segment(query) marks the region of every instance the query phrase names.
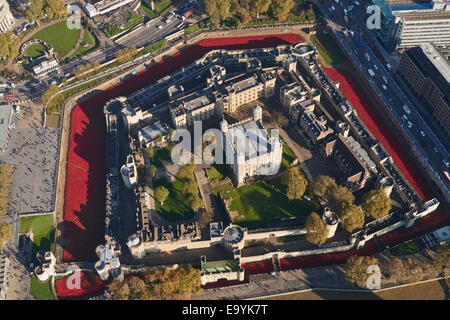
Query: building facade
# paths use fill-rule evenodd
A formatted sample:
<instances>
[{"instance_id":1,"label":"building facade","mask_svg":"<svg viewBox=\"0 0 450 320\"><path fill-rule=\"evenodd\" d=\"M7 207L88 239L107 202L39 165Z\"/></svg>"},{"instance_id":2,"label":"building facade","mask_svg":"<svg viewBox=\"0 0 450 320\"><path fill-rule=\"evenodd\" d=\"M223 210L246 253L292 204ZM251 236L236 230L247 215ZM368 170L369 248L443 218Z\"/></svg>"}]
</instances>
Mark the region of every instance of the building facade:
<instances>
[{"instance_id":1,"label":"building facade","mask_svg":"<svg viewBox=\"0 0 450 320\"><path fill-rule=\"evenodd\" d=\"M430 124L434 130L442 139L442 141L447 141L450 137L450 65L446 58L440 55L436 48L429 44L424 44L407 50L402 55L399 66L399 70L402 77L423 104L426 109L421 112L431 115L433 120Z\"/></svg>"},{"instance_id":2,"label":"building facade","mask_svg":"<svg viewBox=\"0 0 450 320\"><path fill-rule=\"evenodd\" d=\"M15 20L10 10L8 2L5 0L0 0L0 33L4 33L10 30L14 24Z\"/></svg>"},{"instance_id":3,"label":"building facade","mask_svg":"<svg viewBox=\"0 0 450 320\"><path fill-rule=\"evenodd\" d=\"M404 49L416 46L422 43L427 43L432 42L437 46L447 48L450 44L450 2L446 0L418 1L405 0L372 0L373 4L381 7L381 28L374 31L378 38L388 50Z\"/></svg>"},{"instance_id":4,"label":"building facade","mask_svg":"<svg viewBox=\"0 0 450 320\"><path fill-rule=\"evenodd\" d=\"M276 76L271 72L261 71L256 71L242 74L224 81L226 71L223 66L215 66L215 68L211 68L211 75L208 81L209 88L200 94L190 94L171 101L170 106L171 114L173 123L176 128L184 128L192 126L195 121L204 121L216 116L221 117L224 113L230 113L234 112L241 106L255 101L273 96L275 89Z\"/></svg>"},{"instance_id":5,"label":"building facade","mask_svg":"<svg viewBox=\"0 0 450 320\"><path fill-rule=\"evenodd\" d=\"M240 185L245 182L246 178L262 175L272 175L277 173L281 164L282 152L281 142L274 137L270 138L262 123L262 110L260 106L253 108L253 117L229 126L225 119L221 121L221 130L224 134L224 138L226 161L231 167L234 175L235 184Z\"/></svg>"},{"instance_id":6,"label":"building facade","mask_svg":"<svg viewBox=\"0 0 450 320\"><path fill-rule=\"evenodd\" d=\"M41 78L45 76L54 71L59 72L61 71L60 65L56 59L51 59L53 60L45 60L33 67L33 71L35 75L39 78Z\"/></svg>"}]
</instances>

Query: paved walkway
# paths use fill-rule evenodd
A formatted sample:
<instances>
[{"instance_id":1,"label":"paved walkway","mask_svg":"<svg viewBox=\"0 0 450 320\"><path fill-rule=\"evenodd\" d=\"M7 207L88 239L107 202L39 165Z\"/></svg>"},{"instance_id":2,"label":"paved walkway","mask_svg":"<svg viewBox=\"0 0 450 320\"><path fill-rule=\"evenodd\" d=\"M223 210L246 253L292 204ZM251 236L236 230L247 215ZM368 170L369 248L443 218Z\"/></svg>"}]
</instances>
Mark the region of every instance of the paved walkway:
<instances>
[{"instance_id":1,"label":"paved walkway","mask_svg":"<svg viewBox=\"0 0 450 320\"><path fill-rule=\"evenodd\" d=\"M194 171L195 177L197 181L202 198L205 205L205 210L199 220L201 228L206 227L208 223L222 220L219 209L218 209L214 194L212 192L207 174L207 170L211 167L207 165L198 165Z\"/></svg>"}]
</instances>

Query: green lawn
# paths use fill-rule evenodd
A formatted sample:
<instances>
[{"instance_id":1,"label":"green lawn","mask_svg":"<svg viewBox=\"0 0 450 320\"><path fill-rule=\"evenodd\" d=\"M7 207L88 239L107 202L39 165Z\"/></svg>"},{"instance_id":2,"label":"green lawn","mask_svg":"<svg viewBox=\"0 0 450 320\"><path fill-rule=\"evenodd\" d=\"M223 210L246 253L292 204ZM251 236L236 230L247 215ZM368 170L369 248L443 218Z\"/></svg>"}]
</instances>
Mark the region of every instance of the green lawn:
<instances>
[{"instance_id":1,"label":"green lawn","mask_svg":"<svg viewBox=\"0 0 450 320\"><path fill-rule=\"evenodd\" d=\"M228 199L231 195L231 191L235 190L235 189L234 185L230 182L228 182L228 183L214 187L212 189L213 194L217 196L220 193L222 193L222 196L224 199Z\"/></svg>"},{"instance_id":2,"label":"green lawn","mask_svg":"<svg viewBox=\"0 0 450 320\"><path fill-rule=\"evenodd\" d=\"M407 242L406 242L397 246L392 248L391 251L392 254L396 256L400 256L411 255L419 252L421 250L420 249L417 244L413 241L412 240Z\"/></svg>"},{"instance_id":3,"label":"green lawn","mask_svg":"<svg viewBox=\"0 0 450 320\"><path fill-rule=\"evenodd\" d=\"M89 45L85 47L82 45L80 45L76 51L71 56L71 58L74 57L83 55L85 52L90 50L95 43L94 39L93 38L89 32L85 32L84 38L83 39L83 43L87 43Z\"/></svg>"},{"instance_id":4,"label":"green lawn","mask_svg":"<svg viewBox=\"0 0 450 320\"><path fill-rule=\"evenodd\" d=\"M134 14L130 14L126 22L123 26L123 30L127 30L132 28L141 23L144 21L144 17Z\"/></svg>"},{"instance_id":5,"label":"green lawn","mask_svg":"<svg viewBox=\"0 0 450 320\"><path fill-rule=\"evenodd\" d=\"M282 142L282 155L281 170L283 171L293 166L290 164L296 159L296 155L294 153L287 145L283 140Z\"/></svg>"},{"instance_id":6,"label":"green lawn","mask_svg":"<svg viewBox=\"0 0 450 320\"><path fill-rule=\"evenodd\" d=\"M161 13L163 11L171 4L171 0L161 0L159 1L154 1L154 6L155 10L157 13Z\"/></svg>"},{"instance_id":7,"label":"green lawn","mask_svg":"<svg viewBox=\"0 0 450 320\"><path fill-rule=\"evenodd\" d=\"M193 217L194 213L186 199L181 195L180 190L184 183L184 181L177 178L173 183L169 183L164 179L153 181L153 187L164 186L169 190L169 195L162 206L158 201L155 200L156 205L156 209L161 216L165 219L169 221L176 221L181 220L188 219Z\"/></svg>"},{"instance_id":8,"label":"green lawn","mask_svg":"<svg viewBox=\"0 0 450 320\"><path fill-rule=\"evenodd\" d=\"M148 45L143 48L139 53L139 55L143 55L149 53L153 53L153 54L158 52L164 48L166 43L166 39L162 39L158 41Z\"/></svg>"},{"instance_id":9,"label":"green lawn","mask_svg":"<svg viewBox=\"0 0 450 320\"><path fill-rule=\"evenodd\" d=\"M237 211L241 217L235 218L233 222L237 223L243 226L264 226L267 222L284 218L303 216L309 215L310 213L319 209L319 205L313 201L309 202L304 200L296 200L290 201L285 195L279 187L277 179L269 182L265 182L243 186L237 189L234 188L228 195L225 191L221 193L224 198L228 198L231 196L232 201L229 207L229 211Z\"/></svg>"},{"instance_id":10,"label":"green lawn","mask_svg":"<svg viewBox=\"0 0 450 320\"><path fill-rule=\"evenodd\" d=\"M48 215L25 217L21 217L20 222L19 233L25 233L26 231L31 229L33 233L33 250L32 252L34 261L37 262L36 253L41 250L49 251L54 251L54 245L55 229L53 225L53 214Z\"/></svg>"},{"instance_id":11,"label":"green lawn","mask_svg":"<svg viewBox=\"0 0 450 320\"><path fill-rule=\"evenodd\" d=\"M52 45L59 58L64 56L71 51L77 42L79 38L80 34L80 29L67 29L66 21L62 21L46 28L40 31L34 35L33 39L39 39L43 41Z\"/></svg>"},{"instance_id":12,"label":"green lawn","mask_svg":"<svg viewBox=\"0 0 450 320\"><path fill-rule=\"evenodd\" d=\"M346 56L340 49L337 45L332 37L328 34L319 33L316 35L311 35L311 40L324 60L329 64L334 65L346 60Z\"/></svg>"},{"instance_id":13,"label":"green lawn","mask_svg":"<svg viewBox=\"0 0 450 320\"><path fill-rule=\"evenodd\" d=\"M215 179L219 180L223 179L226 175L227 173L227 169L225 164L213 164L211 168L211 169L208 170L208 177L209 181L211 181Z\"/></svg>"},{"instance_id":14,"label":"green lawn","mask_svg":"<svg viewBox=\"0 0 450 320\"><path fill-rule=\"evenodd\" d=\"M283 243L295 241L301 240L305 240L305 238L306 238L304 234L300 235L296 235L288 236L277 237L276 239L278 243Z\"/></svg>"},{"instance_id":15,"label":"green lawn","mask_svg":"<svg viewBox=\"0 0 450 320\"><path fill-rule=\"evenodd\" d=\"M149 18L151 20L157 17L156 13L153 11L148 7L144 4L141 4L141 8Z\"/></svg>"},{"instance_id":16,"label":"green lawn","mask_svg":"<svg viewBox=\"0 0 450 320\"><path fill-rule=\"evenodd\" d=\"M54 297L51 289L50 280L43 282L39 281L36 276L32 276L31 278L30 287L30 292L35 296L42 300L55 300L55 297Z\"/></svg>"},{"instance_id":17,"label":"green lawn","mask_svg":"<svg viewBox=\"0 0 450 320\"><path fill-rule=\"evenodd\" d=\"M32 45L28 46L26 50L26 55L32 58L38 57L44 54L46 52L41 44L34 44Z\"/></svg>"},{"instance_id":18,"label":"green lawn","mask_svg":"<svg viewBox=\"0 0 450 320\"><path fill-rule=\"evenodd\" d=\"M184 34L187 36L196 32L200 30L201 29L198 23L194 24L193 25L188 27L187 29L186 27Z\"/></svg>"}]
</instances>

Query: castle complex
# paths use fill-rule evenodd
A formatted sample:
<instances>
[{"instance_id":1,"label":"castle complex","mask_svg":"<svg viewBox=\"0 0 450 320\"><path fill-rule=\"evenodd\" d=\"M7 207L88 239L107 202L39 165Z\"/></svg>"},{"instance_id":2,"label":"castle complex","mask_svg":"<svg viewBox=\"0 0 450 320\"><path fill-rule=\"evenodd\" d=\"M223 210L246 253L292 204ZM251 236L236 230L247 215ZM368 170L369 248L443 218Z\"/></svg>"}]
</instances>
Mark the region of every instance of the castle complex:
<instances>
[{"instance_id":1,"label":"castle complex","mask_svg":"<svg viewBox=\"0 0 450 320\"><path fill-rule=\"evenodd\" d=\"M107 183L105 232L105 245L97 248L98 261L95 266L102 279L122 277L120 257L123 248L118 243L126 243L126 248L134 259L141 259L189 250L207 250L221 246L227 253L227 260L207 261L206 256L199 256L203 284L223 279L243 281L244 277L243 263L342 251L362 248L368 240L401 227L411 227L416 220L435 211L440 203L435 199L424 202L403 186L397 186L391 176L397 170L384 149L366 130L348 102L342 98L335 104L341 118L333 121L326 119L320 109L319 103L324 99L340 97L335 84L328 79L315 59L316 51L306 43L250 50L215 50L189 65L126 98L122 97L109 102L104 108L107 125ZM149 188L134 181L135 169L140 162L139 148L169 142L171 130L183 128L190 129L197 120L216 120L224 140L225 156L236 186L246 185L251 176L272 176L278 173L283 153L281 141L269 133L264 126L261 103L268 98L277 101L293 123L318 147L324 159L333 159L340 171L340 183L352 190L362 189L369 182L385 191L388 196L395 190L404 202L401 210L395 210L384 217L366 224L364 228L339 241L334 238L340 221L337 214L324 203L319 211L327 230L327 243L323 246L313 246L300 250L280 250L273 252L250 250L246 247L254 240L264 241L270 237L297 236L306 234L304 219L298 218L291 221L276 221L269 226L253 229L216 219L208 223L206 228L199 223L199 212L187 221L163 223L159 220ZM249 105L253 108L251 117L230 124L224 117ZM134 232L123 234L117 223L126 214L130 214L135 222ZM120 206L128 207L129 213L117 211ZM305 81L303 77L305 73L317 81ZM229 211L224 204L228 221L232 221ZM361 132L365 133L365 139L360 138ZM239 139L240 134L247 140ZM130 207L127 203L137 203Z\"/></svg>"}]
</instances>

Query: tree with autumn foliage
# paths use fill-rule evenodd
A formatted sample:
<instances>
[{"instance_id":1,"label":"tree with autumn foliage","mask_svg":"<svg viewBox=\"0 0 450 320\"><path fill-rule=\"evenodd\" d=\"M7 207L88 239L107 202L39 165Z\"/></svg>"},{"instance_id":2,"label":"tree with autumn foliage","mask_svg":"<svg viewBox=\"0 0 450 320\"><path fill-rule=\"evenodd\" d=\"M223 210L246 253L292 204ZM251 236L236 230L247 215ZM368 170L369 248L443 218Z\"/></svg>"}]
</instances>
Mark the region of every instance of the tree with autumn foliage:
<instances>
[{"instance_id":1,"label":"tree with autumn foliage","mask_svg":"<svg viewBox=\"0 0 450 320\"><path fill-rule=\"evenodd\" d=\"M358 206L352 203L348 202L343 202L339 211L338 212L340 219L342 227L349 232L353 232L355 230L362 228L364 224L364 218L365 218L363 210Z\"/></svg>"},{"instance_id":2,"label":"tree with autumn foliage","mask_svg":"<svg viewBox=\"0 0 450 320\"><path fill-rule=\"evenodd\" d=\"M325 224L317 213L313 212L308 217L306 221L305 230L306 228L306 240L311 243L314 244L322 244L326 242L327 238L327 231L326 226Z\"/></svg>"},{"instance_id":3,"label":"tree with autumn foliage","mask_svg":"<svg viewBox=\"0 0 450 320\"><path fill-rule=\"evenodd\" d=\"M370 191L363 196L362 207L366 214L374 219L378 219L383 217L387 215L391 209L391 201L383 189L375 189Z\"/></svg>"},{"instance_id":4,"label":"tree with autumn foliage","mask_svg":"<svg viewBox=\"0 0 450 320\"><path fill-rule=\"evenodd\" d=\"M286 190L286 195L289 200L301 199L305 192L308 184L307 180L304 176L298 169L294 168L290 168L285 171L281 174L280 181L281 179L281 184L285 186Z\"/></svg>"},{"instance_id":5,"label":"tree with autumn foliage","mask_svg":"<svg viewBox=\"0 0 450 320\"><path fill-rule=\"evenodd\" d=\"M369 266L374 265L378 265L377 259L373 257L361 256L354 256L349 257L346 262L344 266L345 276L346 274L346 279L350 282L357 284L360 288L366 288L368 279L372 274L367 272Z\"/></svg>"}]
</instances>

